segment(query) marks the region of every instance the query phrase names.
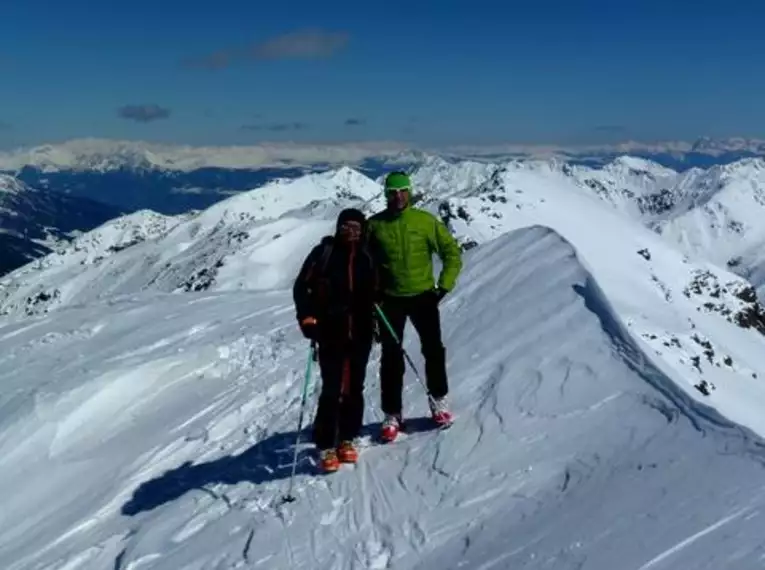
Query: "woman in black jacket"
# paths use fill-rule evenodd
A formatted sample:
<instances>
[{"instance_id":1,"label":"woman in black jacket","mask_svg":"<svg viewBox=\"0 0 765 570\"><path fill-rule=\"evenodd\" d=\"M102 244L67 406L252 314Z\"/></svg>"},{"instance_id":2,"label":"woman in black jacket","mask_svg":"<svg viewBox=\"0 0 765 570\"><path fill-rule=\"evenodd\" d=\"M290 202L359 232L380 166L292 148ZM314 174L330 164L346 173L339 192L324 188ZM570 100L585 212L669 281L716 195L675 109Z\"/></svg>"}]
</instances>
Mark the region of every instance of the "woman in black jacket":
<instances>
[{"instance_id":1,"label":"woman in black jacket","mask_svg":"<svg viewBox=\"0 0 765 570\"><path fill-rule=\"evenodd\" d=\"M360 210L350 208L342 211L338 216L335 235L325 237L308 255L294 284L293 294L299 326L305 337L318 343L318 357L322 380L322 386L317 413L314 424L314 442L319 450L323 470L336 471L341 462L355 463L358 455L354 442L362 426L364 406L363 392L366 369L375 331L374 303L379 301L381 290L379 270L365 244L366 218Z\"/></svg>"}]
</instances>

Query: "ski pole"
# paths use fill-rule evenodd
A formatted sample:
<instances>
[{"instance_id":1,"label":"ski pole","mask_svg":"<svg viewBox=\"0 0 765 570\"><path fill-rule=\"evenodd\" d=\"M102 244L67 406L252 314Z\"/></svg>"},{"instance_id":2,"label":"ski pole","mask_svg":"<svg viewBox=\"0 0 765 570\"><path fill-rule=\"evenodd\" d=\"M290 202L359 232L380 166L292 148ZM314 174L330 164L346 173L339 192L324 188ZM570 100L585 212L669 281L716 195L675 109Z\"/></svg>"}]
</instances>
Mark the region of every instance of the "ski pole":
<instances>
[{"instance_id":1,"label":"ski pole","mask_svg":"<svg viewBox=\"0 0 765 570\"><path fill-rule=\"evenodd\" d=\"M309 357L307 362L301 402L295 446L288 492L283 498L283 502L293 502L296 500L292 492L296 469L299 445L303 419L311 376L312 364L316 357L316 341L312 341L309 350Z\"/></svg>"},{"instance_id":2,"label":"ski pole","mask_svg":"<svg viewBox=\"0 0 765 570\"><path fill-rule=\"evenodd\" d=\"M392 326L377 303L374 304L375 308L379 316L380 316L388 331L403 354L410 367L411 367L416 378L425 391L428 398L431 404L435 406L435 401L427 387L426 383L422 380L416 367L409 355L403 346L402 340L398 338Z\"/></svg>"}]
</instances>

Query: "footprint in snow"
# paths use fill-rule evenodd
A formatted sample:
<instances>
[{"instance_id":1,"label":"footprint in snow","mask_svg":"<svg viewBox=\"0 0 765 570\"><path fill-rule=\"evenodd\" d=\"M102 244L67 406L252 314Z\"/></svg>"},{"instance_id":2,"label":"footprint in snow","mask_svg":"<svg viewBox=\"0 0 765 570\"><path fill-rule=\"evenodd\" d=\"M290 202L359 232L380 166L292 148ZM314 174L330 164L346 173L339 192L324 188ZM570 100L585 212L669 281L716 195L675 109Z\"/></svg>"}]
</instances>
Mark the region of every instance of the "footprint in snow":
<instances>
[{"instance_id":1,"label":"footprint in snow","mask_svg":"<svg viewBox=\"0 0 765 570\"><path fill-rule=\"evenodd\" d=\"M376 540L368 540L363 546L366 563L365 567L371 570L383 570L390 568L390 564L392 557L392 553L391 549L382 543Z\"/></svg>"}]
</instances>

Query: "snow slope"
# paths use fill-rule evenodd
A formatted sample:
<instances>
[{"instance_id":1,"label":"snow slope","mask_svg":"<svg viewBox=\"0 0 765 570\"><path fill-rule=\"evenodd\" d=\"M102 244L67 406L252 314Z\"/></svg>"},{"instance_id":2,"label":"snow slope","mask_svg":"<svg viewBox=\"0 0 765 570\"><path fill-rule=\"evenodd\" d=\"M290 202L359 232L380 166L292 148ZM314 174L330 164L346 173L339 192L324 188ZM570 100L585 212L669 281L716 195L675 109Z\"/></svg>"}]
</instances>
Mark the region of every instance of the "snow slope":
<instances>
[{"instance_id":1,"label":"snow slope","mask_svg":"<svg viewBox=\"0 0 765 570\"><path fill-rule=\"evenodd\" d=\"M254 190L231 198L208 208L199 218L207 223L238 222L246 217L253 220L276 219L288 212L308 207L311 215L317 215L316 206L326 209L327 204L331 207L344 204L349 201L368 201L381 193L381 186L364 175L348 167L343 167L338 169L316 174L311 174L295 179L278 179Z\"/></svg>"},{"instance_id":2,"label":"snow slope","mask_svg":"<svg viewBox=\"0 0 765 570\"><path fill-rule=\"evenodd\" d=\"M487 181L498 167L496 163L486 162L466 161L451 162L437 156L429 156L421 163L411 175L412 184L416 191L423 189L432 194L436 194L441 197L445 197L451 194L468 190L474 188Z\"/></svg>"},{"instance_id":3,"label":"snow slope","mask_svg":"<svg viewBox=\"0 0 765 570\"><path fill-rule=\"evenodd\" d=\"M557 166L549 163L545 172L541 164L527 164L498 171L492 179L481 187L444 200L432 199L432 204L466 244L484 243L511 230L538 224L552 227L575 246L587 268L595 275L623 322L634 337L648 346L661 368L678 382L690 397L709 402L727 416L765 435L765 424L761 411L765 405L765 388L760 379L765 368L762 346L765 339L765 313L750 284L738 276L702 260L691 260L673 248L660 236L630 219L575 183L562 180Z\"/></svg>"},{"instance_id":4,"label":"snow slope","mask_svg":"<svg viewBox=\"0 0 765 570\"><path fill-rule=\"evenodd\" d=\"M765 245L765 229L761 222L765 209L765 162L761 159L746 159L707 169L693 168L681 174L647 161L639 161L624 156L601 170L577 168L575 177L594 189L599 196L642 222L690 255L707 259L719 265L746 268L761 262L760 258L748 259Z\"/></svg>"},{"instance_id":5,"label":"snow slope","mask_svg":"<svg viewBox=\"0 0 765 570\"><path fill-rule=\"evenodd\" d=\"M761 295L765 294L765 226L761 223L765 212L765 162L761 159L743 159L730 164L714 166L708 169L692 168L681 174L648 161L637 161L633 158L624 157L601 169L577 169L574 177L593 189L601 198L663 236L669 243L676 246L693 258L703 259L728 268L751 281Z\"/></svg>"},{"instance_id":6,"label":"snow slope","mask_svg":"<svg viewBox=\"0 0 765 570\"><path fill-rule=\"evenodd\" d=\"M686 173L679 182L678 188L686 197L685 202L672 219L658 228L661 233L691 253L707 257L717 263L736 267L743 264L751 268L763 262L763 257L760 253L765 245L765 226L761 223L765 212L765 161L758 159L748 159L734 164L712 168L706 171L696 170Z\"/></svg>"},{"instance_id":7,"label":"snow slope","mask_svg":"<svg viewBox=\"0 0 765 570\"><path fill-rule=\"evenodd\" d=\"M145 293L28 318L0 320L0 567L9 570L188 570L248 568L333 569L381 568L666 569L749 569L761 564L763 514L761 440L695 400L651 362L650 352L621 323L615 305L583 262L582 253L549 228L531 227L508 234L468 252L460 288L443 302L443 320L456 423L447 433L424 431L425 397L409 375L405 413L414 420L415 431L389 447L369 445L359 464L327 477L315 475L307 452L301 456L296 483L298 502L283 507L277 502L286 489L307 347L296 330L289 292ZM370 434L379 420L376 348L369 368L365 419ZM408 330L406 346L421 367L416 341Z\"/></svg>"}]
</instances>

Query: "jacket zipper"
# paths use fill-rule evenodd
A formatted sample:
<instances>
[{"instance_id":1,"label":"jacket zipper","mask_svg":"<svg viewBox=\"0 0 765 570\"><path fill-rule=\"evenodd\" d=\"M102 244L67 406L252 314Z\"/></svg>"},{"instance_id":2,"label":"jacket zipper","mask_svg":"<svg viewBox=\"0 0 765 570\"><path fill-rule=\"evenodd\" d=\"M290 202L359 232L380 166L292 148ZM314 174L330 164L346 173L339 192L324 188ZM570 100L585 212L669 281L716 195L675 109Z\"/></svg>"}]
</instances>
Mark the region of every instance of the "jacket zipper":
<instances>
[{"instance_id":1,"label":"jacket zipper","mask_svg":"<svg viewBox=\"0 0 765 570\"><path fill-rule=\"evenodd\" d=\"M406 242L404 218L406 214L406 209L400 213L400 214L396 222L400 248L400 256L399 258L404 266L404 274L408 276L407 265L408 255L406 251Z\"/></svg>"},{"instance_id":2,"label":"jacket zipper","mask_svg":"<svg viewBox=\"0 0 765 570\"><path fill-rule=\"evenodd\" d=\"M353 302L354 280L354 269L356 250L356 245L352 242L349 256L348 269L348 276L349 290L351 305L351 309L348 314L348 337L350 341L353 337L352 333L353 321Z\"/></svg>"}]
</instances>

